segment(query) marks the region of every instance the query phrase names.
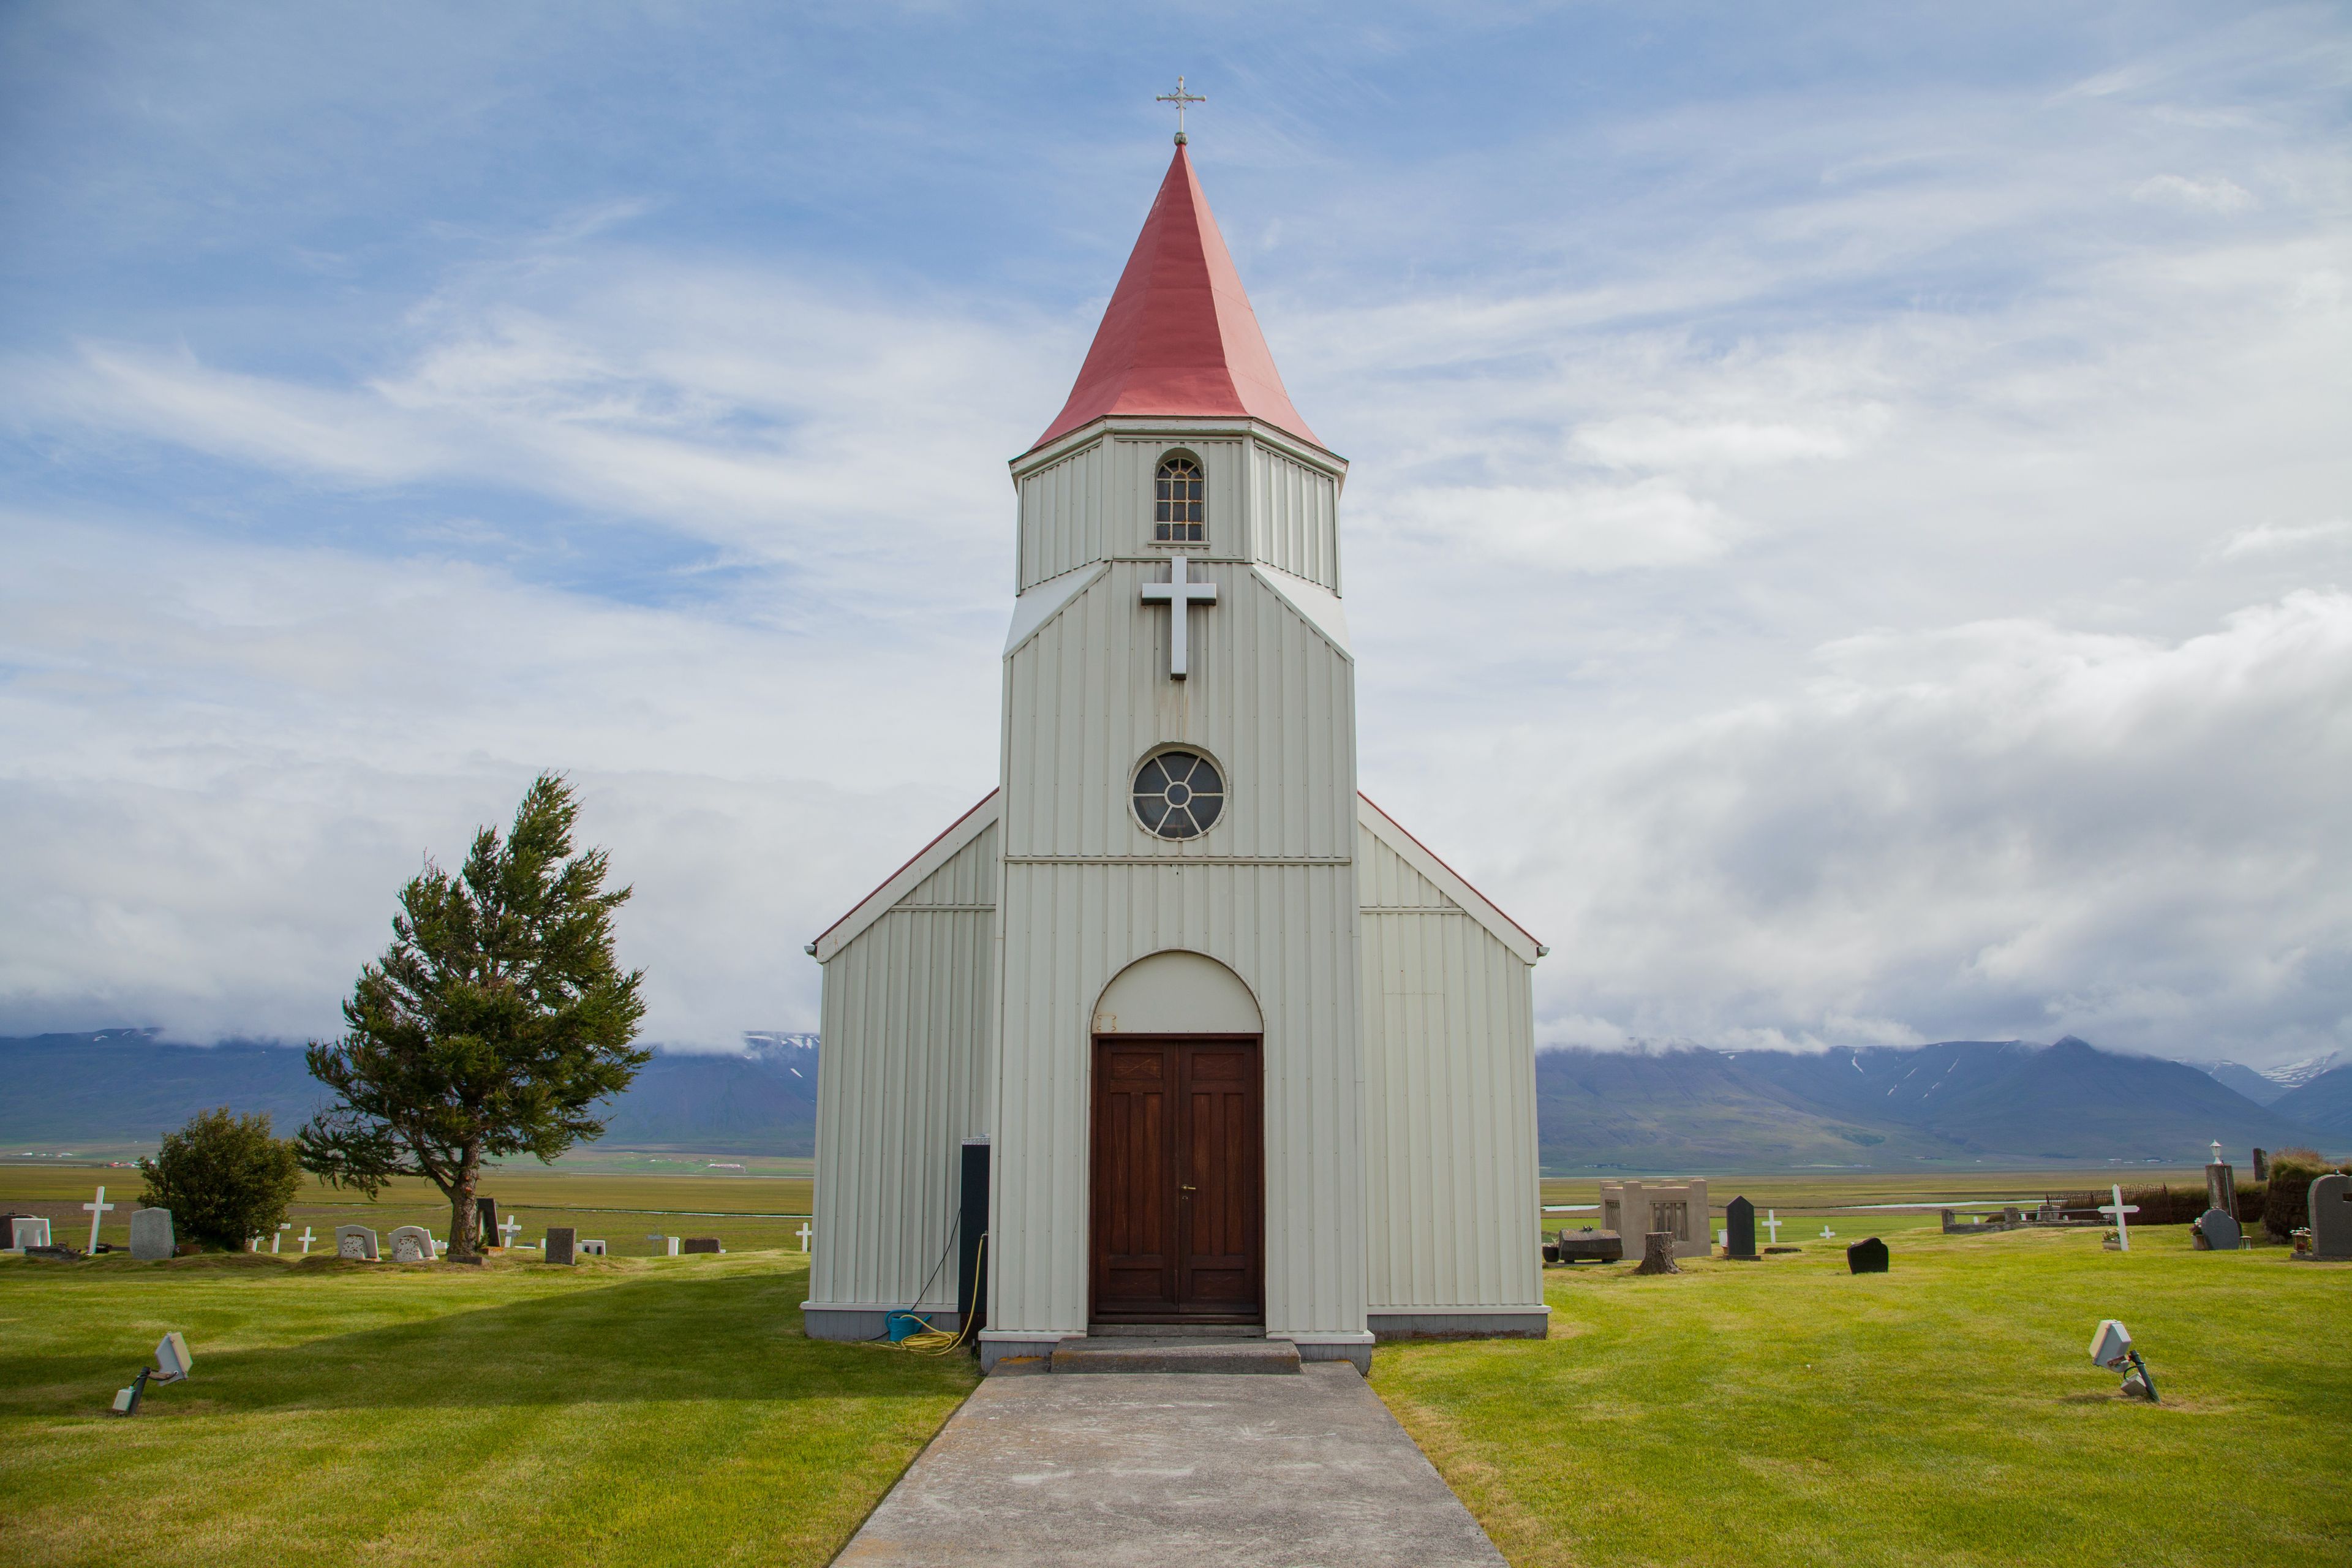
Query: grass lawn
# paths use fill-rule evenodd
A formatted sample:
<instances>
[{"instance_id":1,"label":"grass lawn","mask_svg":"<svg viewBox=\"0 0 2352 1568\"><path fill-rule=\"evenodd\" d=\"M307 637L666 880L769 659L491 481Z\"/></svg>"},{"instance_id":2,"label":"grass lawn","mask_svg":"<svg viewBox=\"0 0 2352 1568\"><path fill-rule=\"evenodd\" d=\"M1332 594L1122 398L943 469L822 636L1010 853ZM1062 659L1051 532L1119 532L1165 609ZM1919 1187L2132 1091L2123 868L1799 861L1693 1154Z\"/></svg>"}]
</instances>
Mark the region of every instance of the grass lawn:
<instances>
[{"instance_id":1,"label":"grass lawn","mask_svg":"<svg viewBox=\"0 0 2352 1568\"><path fill-rule=\"evenodd\" d=\"M672 1259L590 1259L571 1269L499 1260L478 1269L219 1257L142 1265L114 1255L66 1265L0 1258L0 1558L11 1564L811 1564L825 1563L974 1384L970 1360L808 1342L798 1328L806 1269L797 1252ZM152 1388L136 1419L106 1415L111 1397L170 1328L184 1332L196 1360L189 1383Z\"/></svg>"},{"instance_id":2,"label":"grass lawn","mask_svg":"<svg viewBox=\"0 0 2352 1568\"><path fill-rule=\"evenodd\" d=\"M2137 1229L2130 1255L2102 1251L2097 1230L1953 1238L1916 1228L1838 1224L1839 1239L1759 1263L1687 1262L1680 1277L1634 1278L1630 1265L1548 1271L1553 1327L1548 1342L1397 1344L1376 1352L1373 1384L1515 1564L2060 1564L2066 1568L2258 1563L2266 1568L2351 1563L2352 1264L2291 1264L2283 1247L2227 1255L2191 1253L2184 1226ZM2118 1399L2118 1375L2095 1368L2085 1354L2096 1321L2124 1320L2156 1375L2160 1406ZM1874 1229L1890 1236L1892 1273L1857 1278L1845 1273L1842 1245Z\"/></svg>"}]
</instances>

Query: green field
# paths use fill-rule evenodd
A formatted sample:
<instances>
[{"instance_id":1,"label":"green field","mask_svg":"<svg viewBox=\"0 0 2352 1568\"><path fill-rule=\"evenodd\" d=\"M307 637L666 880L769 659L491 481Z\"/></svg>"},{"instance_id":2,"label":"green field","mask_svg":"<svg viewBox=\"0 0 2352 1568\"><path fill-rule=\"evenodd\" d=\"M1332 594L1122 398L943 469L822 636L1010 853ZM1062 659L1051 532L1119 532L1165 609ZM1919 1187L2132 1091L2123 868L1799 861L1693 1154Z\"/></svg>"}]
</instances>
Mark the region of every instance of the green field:
<instances>
[{"instance_id":1,"label":"green field","mask_svg":"<svg viewBox=\"0 0 2352 1568\"><path fill-rule=\"evenodd\" d=\"M1549 1341L1382 1346L1373 1384L1516 1564L2311 1563L2352 1562L2352 1505L2341 1479L2352 1406L2352 1265L2292 1264L2276 1246L2234 1255L2193 1254L2180 1227L2142 1228L2129 1255L2101 1250L2097 1230L1943 1237L1932 1210L1861 1210L1852 1205L2040 1195L2044 1183L2005 1177L1980 1190L1918 1177L1714 1182L1716 1210L1737 1191L1778 1208L1801 1252L1751 1264L1693 1261L1679 1277L1640 1279L1625 1265L1549 1272ZM609 1258L559 1270L512 1254L480 1269L224 1256L139 1265L118 1254L68 1264L0 1258L0 1560L27 1563L814 1563L825 1562L974 1382L969 1361L806 1342L798 1331L806 1264L797 1250L753 1250L766 1219L727 1216L669 1228L733 1237L726 1258ZM498 1184L528 1213L599 1217L617 1245L651 1228L646 1210L805 1208L804 1180L516 1173ZM106 1234L120 1240L137 1173L0 1170L0 1205L73 1220L100 1174L121 1201ZM2123 1317L2154 1367L2163 1405L2126 1404L2084 1350L2103 1316ZM103 1415L112 1393L173 1327L195 1349L195 1379L155 1391L135 1422ZM1890 1275L1848 1276L1843 1245L1867 1233L1890 1239ZM367 1215L348 1194L308 1193L306 1210ZM366 1217L381 1230L396 1222L391 1199Z\"/></svg>"},{"instance_id":2,"label":"green field","mask_svg":"<svg viewBox=\"0 0 2352 1568\"><path fill-rule=\"evenodd\" d=\"M2183 1226L2144 1229L2129 1254L2102 1250L2097 1229L1963 1237L1872 1225L1893 1237L1889 1274L1850 1276L1840 1238L1759 1262L1689 1261L1681 1276L1640 1278L1626 1265L1547 1271L1553 1327L1548 1342L1382 1346L1373 1384L1515 1564L2061 1564L2070 1568L2352 1563L2352 1491L2344 1482L2352 1396L2352 1264L2294 1264L2282 1246L2225 1255L2192 1253ZM2127 1402L2085 1353L2095 1323L2123 1319L2154 1372L2162 1404Z\"/></svg>"}]
</instances>

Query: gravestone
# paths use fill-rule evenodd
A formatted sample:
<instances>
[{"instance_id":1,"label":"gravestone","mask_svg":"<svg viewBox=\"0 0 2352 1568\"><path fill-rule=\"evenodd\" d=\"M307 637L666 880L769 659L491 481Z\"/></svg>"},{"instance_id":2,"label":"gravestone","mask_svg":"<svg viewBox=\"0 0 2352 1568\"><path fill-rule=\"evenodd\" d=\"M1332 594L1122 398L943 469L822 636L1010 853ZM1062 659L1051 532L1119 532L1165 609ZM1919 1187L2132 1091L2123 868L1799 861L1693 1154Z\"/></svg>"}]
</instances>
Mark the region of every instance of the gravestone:
<instances>
[{"instance_id":1,"label":"gravestone","mask_svg":"<svg viewBox=\"0 0 2352 1568\"><path fill-rule=\"evenodd\" d=\"M1620 1261L1624 1256L1622 1240L1616 1231L1588 1228L1574 1232L1562 1231L1558 1237L1557 1245L1559 1260L1564 1263Z\"/></svg>"},{"instance_id":2,"label":"gravestone","mask_svg":"<svg viewBox=\"0 0 2352 1568\"><path fill-rule=\"evenodd\" d=\"M1885 1273L1889 1271L1889 1251L1883 1240L1874 1236L1848 1246L1846 1251L1850 1273L1856 1275L1867 1273Z\"/></svg>"},{"instance_id":3,"label":"gravestone","mask_svg":"<svg viewBox=\"0 0 2352 1568\"><path fill-rule=\"evenodd\" d=\"M35 1247L47 1247L54 1244L50 1219L43 1216L30 1215L10 1215L9 1220L9 1245L11 1249L24 1251Z\"/></svg>"},{"instance_id":4,"label":"gravestone","mask_svg":"<svg viewBox=\"0 0 2352 1568\"><path fill-rule=\"evenodd\" d=\"M1644 1257L1633 1272L1638 1275L1673 1274L1681 1272L1675 1259L1677 1235L1671 1231L1655 1231L1644 1235Z\"/></svg>"},{"instance_id":5,"label":"gravestone","mask_svg":"<svg viewBox=\"0 0 2352 1568\"><path fill-rule=\"evenodd\" d=\"M173 1255L175 1241L172 1211L163 1207L135 1208L130 1218L130 1249L133 1259L141 1261L165 1260Z\"/></svg>"},{"instance_id":6,"label":"gravestone","mask_svg":"<svg viewBox=\"0 0 2352 1568\"><path fill-rule=\"evenodd\" d=\"M682 1249L685 1254L718 1254L722 1250L719 1238L715 1237L689 1237L683 1239Z\"/></svg>"},{"instance_id":7,"label":"gravestone","mask_svg":"<svg viewBox=\"0 0 2352 1568\"><path fill-rule=\"evenodd\" d=\"M335 1233L337 1257L343 1258L374 1261L380 1259L377 1235L372 1228L358 1224L337 1226Z\"/></svg>"},{"instance_id":8,"label":"gravestone","mask_svg":"<svg viewBox=\"0 0 2352 1568\"><path fill-rule=\"evenodd\" d=\"M2234 1219L2236 1207L2234 1173L2231 1165L2218 1161L2206 1165L2205 1170L2208 1190L2209 1210L2219 1210Z\"/></svg>"},{"instance_id":9,"label":"gravestone","mask_svg":"<svg viewBox=\"0 0 2352 1568\"><path fill-rule=\"evenodd\" d=\"M543 1246L543 1260L551 1264L571 1265L575 1262L576 1227L551 1226L546 1231Z\"/></svg>"},{"instance_id":10,"label":"gravestone","mask_svg":"<svg viewBox=\"0 0 2352 1568\"><path fill-rule=\"evenodd\" d=\"M404 1226L393 1228L388 1237L391 1259L396 1262L431 1262L436 1259L436 1250L433 1238L425 1227L416 1226Z\"/></svg>"},{"instance_id":11,"label":"gravestone","mask_svg":"<svg viewBox=\"0 0 2352 1568\"><path fill-rule=\"evenodd\" d=\"M490 1197L478 1196L475 1201L477 1226L477 1245L483 1248L497 1247L501 1244L499 1233L499 1217L496 1201Z\"/></svg>"},{"instance_id":12,"label":"gravestone","mask_svg":"<svg viewBox=\"0 0 2352 1568\"><path fill-rule=\"evenodd\" d=\"M1743 1196L1736 1196L1727 1207L1727 1256L1736 1259L1753 1259L1757 1258L1755 1211L1752 1203Z\"/></svg>"},{"instance_id":13,"label":"gravestone","mask_svg":"<svg viewBox=\"0 0 2352 1568\"><path fill-rule=\"evenodd\" d=\"M2257 1184L2266 1183L2269 1178L2269 1164L2267 1153L2263 1149L2257 1147L2252 1150L2252 1179Z\"/></svg>"},{"instance_id":14,"label":"gravestone","mask_svg":"<svg viewBox=\"0 0 2352 1568\"><path fill-rule=\"evenodd\" d=\"M2193 1246L2198 1248L2222 1251L2240 1251L2242 1237L2242 1228L2234 1217L2216 1207L2210 1208L2192 1226Z\"/></svg>"},{"instance_id":15,"label":"gravestone","mask_svg":"<svg viewBox=\"0 0 2352 1568\"><path fill-rule=\"evenodd\" d=\"M2352 1259L2352 1178L2339 1173L2316 1177L2309 1186L2307 1203L2313 1259Z\"/></svg>"},{"instance_id":16,"label":"gravestone","mask_svg":"<svg viewBox=\"0 0 2352 1568\"><path fill-rule=\"evenodd\" d=\"M607 1256L607 1241L601 1238L581 1238L577 1244L577 1251L583 1255L603 1257Z\"/></svg>"}]
</instances>

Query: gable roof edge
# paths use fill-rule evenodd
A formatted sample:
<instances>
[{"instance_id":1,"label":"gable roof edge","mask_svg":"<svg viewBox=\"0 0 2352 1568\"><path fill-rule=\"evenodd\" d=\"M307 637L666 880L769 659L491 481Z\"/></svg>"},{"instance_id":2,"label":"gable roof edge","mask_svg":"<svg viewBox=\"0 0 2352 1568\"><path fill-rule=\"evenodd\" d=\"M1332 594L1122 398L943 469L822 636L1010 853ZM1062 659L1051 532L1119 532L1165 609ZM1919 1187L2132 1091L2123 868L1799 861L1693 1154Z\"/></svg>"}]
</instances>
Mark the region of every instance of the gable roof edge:
<instances>
[{"instance_id":1,"label":"gable roof edge","mask_svg":"<svg viewBox=\"0 0 2352 1568\"><path fill-rule=\"evenodd\" d=\"M1359 791L1359 821L1417 871L1429 879L1516 955L1531 966L1549 951L1368 797Z\"/></svg>"},{"instance_id":2,"label":"gable roof edge","mask_svg":"<svg viewBox=\"0 0 2352 1568\"><path fill-rule=\"evenodd\" d=\"M950 825L805 948L822 964L829 962L922 882L999 819L1000 791L993 790Z\"/></svg>"}]
</instances>

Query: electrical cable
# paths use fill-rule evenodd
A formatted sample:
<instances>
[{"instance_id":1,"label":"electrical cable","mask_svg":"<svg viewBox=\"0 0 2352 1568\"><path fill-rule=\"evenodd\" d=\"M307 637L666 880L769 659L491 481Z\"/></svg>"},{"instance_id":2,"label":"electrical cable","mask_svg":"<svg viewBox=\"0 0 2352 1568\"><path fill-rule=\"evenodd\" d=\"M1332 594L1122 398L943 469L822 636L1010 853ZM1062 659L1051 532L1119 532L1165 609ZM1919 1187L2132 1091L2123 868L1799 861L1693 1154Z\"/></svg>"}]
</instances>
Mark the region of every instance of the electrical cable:
<instances>
[{"instance_id":1,"label":"electrical cable","mask_svg":"<svg viewBox=\"0 0 2352 1568\"><path fill-rule=\"evenodd\" d=\"M924 1325L922 1331L910 1334L898 1343L908 1352L919 1354L941 1355L951 1352L964 1344L978 1322L981 1314L976 1310L970 1313L953 1334L931 1327L929 1320L910 1311L907 1315ZM983 1232L978 1241L975 1264L975 1279L982 1279L988 1234Z\"/></svg>"}]
</instances>

